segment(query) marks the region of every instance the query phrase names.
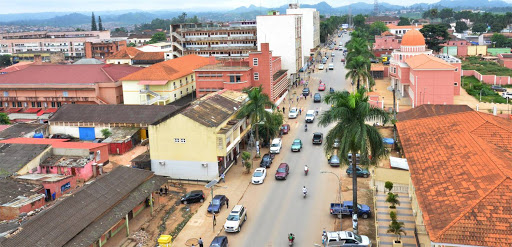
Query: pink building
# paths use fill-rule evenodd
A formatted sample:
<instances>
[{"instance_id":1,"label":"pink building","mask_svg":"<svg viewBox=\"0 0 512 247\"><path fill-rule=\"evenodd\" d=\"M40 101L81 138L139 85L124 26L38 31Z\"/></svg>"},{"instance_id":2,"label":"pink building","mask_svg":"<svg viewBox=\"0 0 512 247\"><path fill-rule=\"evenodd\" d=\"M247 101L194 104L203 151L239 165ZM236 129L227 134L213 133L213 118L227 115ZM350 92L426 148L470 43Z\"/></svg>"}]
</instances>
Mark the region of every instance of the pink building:
<instances>
[{"instance_id":1,"label":"pink building","mask_svg":"<svg viewBox=\"0 0 512 247\"><path fill-rule=\"evenodd\" d=\"M384 31L381 35L376 35L375 37L375 41L373 44L372 50L375 56L377 57L381 57L382 55L386 55L391 54L393 50L401 48L400 47L401 37L399 36L394 35L388 31Z\"/></svg>"},{"instance_id":2,"label":"pink building","mask_svg":"<svg viewBox=\"0 0 512 247\"><path fill-rule=\"evenodd\" d=\"M443 43L442 46L453 47L457 47L457 53L456 55L460 57L464 56L468 56L468 46L471 46L471 44L469 41L461 39L454 39L456 40L451 40L447 41L444 45Z\"/></svg>"},{"instance_id":3,"label":"pink building","mask_svg":"<svg viewBox=\"0 0 512 247\"><path fill-rule=\"evenodd\" d=\"M261 85L264 93L268 95L273 102L277 101L286 93L289 82L286 70L281 69L281 57L276 56L272 56L268 43L261 43L261 51L255 52L250 52L248 58L232 60L225 60L221 62L217 62L214 57L210 57L210 64L195 70L196 76L196 93L198 98L208 93L213 92L220 91L224 89L240 91L246 88L257 87Z\"/></svg>"},{"instance_id":4,"label":"pink building","mask_svg":"<svg viewBox=\"0 0 512 247\"><path fill-rule=\"evenodd\" d=\"M398 25L399 21L400 21L399 17L395 16L371 16L366 18L365 23L369 25L375 22L382 22L387 25L387 24Z\"/></svg>"},{"instance_id":5,"label":"pink building","mask_svg":"<svg viewBox=\"0 0 512 247\"><path fill-rule=\"evenodd\" d=\"M448 55L442 55L434 56L431 50L426 49L424 37L418 30L414 29L405 34L402 39L400 49L393 51L389 69L391 80L391 86L397 88L397 93L404 97L410 97L413 107L425 104L453 104L453 95L460 95L461 69L461 63L459 59Z\"/></svg>"},{"instance_id":6,"label":"pink building","mask_svg":"<svg viewBox=\"0 0 512 247\"><path fill-rule=\"evenodd\" d=\"M512 69L512 54L508 54L507 53L503 54L498 54L498 62L500 65L510 69Z\"/></svg>"},{"instance_id":7,"label":"pink building","mask_svg":"<svg viewBox=\"0 0 512 247\"><path fill-rule=\"evenodd\" d=\"M73 189L76 188L76 182L77 178L69 175L51 174L24 174L26 175L17 176L16 180L24 182L43 186L45 195L46 201L54 200L62 196L63 194L68 193Z\"/></svg>"}]
</instances>

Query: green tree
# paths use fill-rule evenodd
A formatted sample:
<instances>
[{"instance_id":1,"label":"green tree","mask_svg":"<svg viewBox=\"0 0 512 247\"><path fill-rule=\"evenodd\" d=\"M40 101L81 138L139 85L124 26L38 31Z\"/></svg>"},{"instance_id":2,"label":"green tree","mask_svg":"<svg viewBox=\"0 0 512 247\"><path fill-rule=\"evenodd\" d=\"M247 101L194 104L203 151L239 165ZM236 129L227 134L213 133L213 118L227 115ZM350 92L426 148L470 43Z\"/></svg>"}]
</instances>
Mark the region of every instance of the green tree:
<instances>
[{"instance_id":1,"label":"green tree","mask_svg":"<svg viewBox=\"0 0 512 247\"><path fill-rule=\"evenodd\" d=\"M249 117L252 125L255 125L255 140L259 142L259 128L260 124L256 124L270 118L270 113L264 109L269 108L275 109L275 105L271 102L268 96L262 92L262 86L258 86L260 87L256 87L243 91L248 93L248 101L240 110L237 115L237 118L242 119L240 118Z\"/></svg>"},{"instance_id":2,"label":"green tree","mask_svg":"<svg viewBox=\"0 0 512 247\"><path fill-rule=\"evenodd\" d=\"M106 129L102 129L101 132L104 138L107 138L111 136L112 134L112 133L109 129L105 128Z\"/></svg>"},{"instance_id":3,"label":"green tree","mask_svg":"<svg viewBox=\"0 0 512 247\"><path fill-rule=\"evenodd\" d=\"M397 220L397 215L395 211L390 211L390 218L392 222Z\"/></svg>"},{"instance_id":4,"label":"green tree","mask_svg":"<svg viewBox=\"0 0 512 247\"><path fill-rule=\"evenodd\" d=\"M385 188L389 191L387 192L391 192L391 189L392 191L394 185L393 184L391 181L386 181L385 184Z\"/></svg>"},{"instance_id":5,"label":"green tree","mask_svg":"<svg viewBox=\"0 0 512 247\"><path fill-rule=\"evenodd\" d=\"M399 197L398 194L392 193L393 192L388 192L386 199L386 202L390 203L392 205L389 207L393 209L396 208L396 205L400 205L400 202L398 198Z\"/></svg>"},{"instance_id":6,"label":"green tree","mask_svg":"<svg viewBox=\"0 0 512 247\"><path fill-rule=\"evenodd\" d=\"M397 236L396 242L402 241L401 240L401 234L406 235L406 233L404 230L404 222L399 222L395 220L395 221L392 220L387 231L387 233L391 233Z\"/></svg>"},{"instance_id":7,"label":"green tree","mask_svg":"<svg viewBox=\"0 0 512 247\"><path fill-rule=\"evenodd\" d=\"M96 31L98 30L95 17L94 12L92 12L91 23L91 31Z\"/></svg>"},{"instance_id":8,"label":"green tree","mask_svg":"<svg viewBox=\"0 0 512 247\"><path fill-rule=\"evenodd\" d=\"M453 13L453 9L447 8L443 8L439 13L439 18L441 18L443 22L445 22L449 20L449 19L453 17L454 11Z\"/></svg>"},{"instance_id":9,"label":"green tree","mask_svg":"<svg viewBox=\"0 0 512 247\"><path fill-rule=\"evenodd\" d=\"M116 28L115 27L114 32L128 32L126 28L125 27L121 27L120 28Z\"/></svg>"},{"instance_id":10,"label":"green tree","mask_svg":"<svg viewBox=\"0 0 512 247\"><path fill-rule=\"evenodd\" d=\"M492 37L491 36L491 41L494 45L494 47L502 48L506 47L510 47L511 41L511 40L502 34L498 33L494 33Z\"/></svg>"},{"instance_id":11,"label":"green tree","mask_svg":"<svg viewBox=\"0 0 512 247\"><path fill-rule=\"evenodd\" d=\"M273 138L277 137L280 132L280 129L283 123L283 117L282 113L274 112L265 116L267 117L264 119L264 123L259 130L260 134L260 135L264 140L268 140L270 142Z\"/></svg>"},{"instance_id":12,"label":"green tree","mask_svg":"<svg viewBox=\"0 0 512 247\"><path fill-rule=\"evenodd\" d=\"M252 162L249 162L249 161L251 158L251 153L247 152L248 151L243 151L241 155L242 160L243 164L243 165L246 169L246 172L249 173L251 168L252 168Z\"/></svg>"},{"instance_id":13,"label":"green tree","mask_svg":"<svg viewBox=\"0 0 512 247\"><path fill-rule=\"evenodd\" d=\"M478 23L474 23L472 27L472 32L477 33L482 33L486 31L487 29L487 25L485 23L479 22Z\"/></svg>"},{"instance_id":14,"label":"green tree","mask_svg":"<svg viewBox=\"0 0 512 247\"><path fill-rule=\"evenodd\" d=\"M86 31L84 29L80 28L76 28L75 31Z\"/></svg>"},{"instance_id":15,"label":"green tree","mask_svg":"<svg viewBox=\"0 0 512 247\"><path fill-rule=\"evenodd\" d=\"M434 8L435 9L431 9L426 11L422 14L422 18L427 19L427 18L429 19L433 19L438 18L438 9Z\"/></svg>"},{"instance_id":16,"label":"green tree","mask_svg":"<svg viewBox=\"0 0 512 247\"><path fill-rule=\"evenodd\" d=\"M5 113L0 113L0 124L10 124L10 120L7 114Z\"/></svg>"},{"instance_id":17,"label":"green tree","mask_svg":"<svg viewBox=\"0 0 512 247\"><path fill-rule=\"evenodd\" d=\"M457 21L456 24L455 29L456 33L461 33L469 29L469 28L466 23L466 22L461 21Z\"/></svg>"},{"instance_id":18,"label":"green tree","mask_svg":"<svg viewBox=\"0 0 512 247\"><path fill-rule=\"evenodd\" d=\"M126 46L131 47L136 47L136 44L132 42L131 42Z\"/></svg>"},{"instance_id":19,"label":"green tree","mask_svg":"<svg viewBox=\"0 0 512 247\"><path fill-rule=\"evenodd\" d=\"M4 67L12 65L12 63L11 59L12 59L11 55L0 55L0 67Z\"/></svg>"},{"instance_id":20,"label":"green tree","mask_svg":"<svg viewBox=\"0 0 512 247\"><path fill-rule=\"evenodd\" d=\"M439 52L443 46L439 46L444 43L448 40L449 36L446 26L442 24L431 24L429 25L425 25L420 31L423 35L425 38L425 42L428 48L434 50L435 52Z\"/></svg>"},{"instance_id":21,"label":"green tree","mask_svg":"<svg viewBox=\"0 0 512 247\"><path fill-rule=\"evenodd\" d=\"M158 32L154 34L153 35L149 42L147 43L152 44L157 43L163 41L164 41L168 38L166 38L166 34L163 32Z\"/></svg>"},{"instance_id":22,"label":"green tree","mask_svg":"<svg viewBox=\"0 0 512 247\"><path fill-rule=\"evenodd\" d=\"M185 23L187 19L187 14L188 13L184 12L178 16L177 19L179 23Z\"/></svg>"},{"instance_id":23,"label":"green tree","mask_svg":"<svg viewBox=\"0 0 512 247\"><path fill-rule=\"evenodd\" d=\"M371 36L380 35L384 32L390 29L385 25L385 23L378 21L373 23L372 23L369 28L369 33Z\"/></svg>"},{"instance_id":24,"label":"green tree","mask_svg":"<svg viewBox=\"0 0 512 247\"><path fill-rule=\"evenodd\" d=\"M409 19L409 18L404 17L400 17L400 21L398 22L398 26L404 26L411 25L411 23Z\"/></svg>"},{"instance_id":25,"label":"green tree","mask_svg":"<svg viewBox=\"0 0 512 247\"><path fill-rule=\"evenodd\" d=\"M101 16L99 16L98 19L98 25L99 31L104 31L103 24L102 23Z\"/></svg>"},{"instance_id":26,"label":"green tree","mask_svg":"<svg viewBox=\"0 0 512 247\"><path fill-rule=\"evenodd\" d=\"M345 79L351 79L352 83L352 85L356 84L356 88L358 89L361 87L361 83L366 81L364 80L370 80L371 76L368 67L371 66L370 61L368 57L360 56L356 56L347 63L346 68L348 71L345 76Z\"/></svg>"},{"instance_id":27,"label":"green tree","mask_svg":"<svg viewBox=\"0 0 512 247\"><path fill-rule=\"evenodd\" d=\"M377 128L364 122L367 119L381 119L383 123L387 123L389 119L388 114L382 109L371 106L367 95L363 88L351 93L346 91L331 93L325 96L324 102L333 106L321 115L319 121L319 126L326 127L335 122L334 127L328 131L324 145L324 150L327 155L334 151L334 142L336 139L341 140L337 149L338 154L343 164L349 165L348 153L356 154L360 153L360 160L363 165L375 164L386 155L382 137ZM357 206L357 176L352 176L353 192L353 203ZM356 155L352 155L352 163L356 165ZM356 174L356 166L352 165L352 174ZM358 214L358 208L354 206L354 213Z\"/></svg>"},{"instance_id":28,"label":"green tree","mask_svg":"<svg viewBox=\"0 0 512 247\"><path fill-rule=\"evenodd\" d=\"M359 14L353 17L353 25L356 27L363 27L365 24L365 17L361 14Z\"/></svg>"}]
</instances>

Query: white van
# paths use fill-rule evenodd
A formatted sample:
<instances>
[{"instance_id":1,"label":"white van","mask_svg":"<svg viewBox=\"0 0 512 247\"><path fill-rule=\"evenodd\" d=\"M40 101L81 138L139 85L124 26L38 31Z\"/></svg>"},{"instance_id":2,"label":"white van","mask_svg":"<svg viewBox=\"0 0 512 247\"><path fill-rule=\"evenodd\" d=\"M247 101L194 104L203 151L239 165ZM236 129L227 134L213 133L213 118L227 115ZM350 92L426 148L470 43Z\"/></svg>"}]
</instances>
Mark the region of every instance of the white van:
<instances>
[{"instance_id":1,"label":"white van","mask_svg":"<svg viewBox=\"0 0 512 247\"><path fill-rule=\"evenodd\" d=\"M305 119L306 123L312 123L314 121L315 117L315 111L313 110L308 110L306 114L306 115Z\"/></svg>"},{"instance_id":2,"label":"white van","mask_svg":"<svg viewBox=\"0 0 512 247\"><path fill-rule=\"evenodd\" d=\"M509 98L507 99L512 99L512 92L504 92L500 95L504 98L506 99Z\"/></svg>"}]
</instances>

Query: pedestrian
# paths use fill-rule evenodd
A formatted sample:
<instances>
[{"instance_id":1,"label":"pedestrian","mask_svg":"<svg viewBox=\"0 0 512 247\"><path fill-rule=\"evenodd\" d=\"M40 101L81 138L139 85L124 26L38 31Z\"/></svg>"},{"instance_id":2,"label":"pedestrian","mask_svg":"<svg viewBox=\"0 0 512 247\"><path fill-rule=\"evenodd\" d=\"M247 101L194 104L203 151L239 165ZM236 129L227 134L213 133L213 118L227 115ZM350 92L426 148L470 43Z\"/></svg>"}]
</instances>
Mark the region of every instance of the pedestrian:
<instances>
[{"instance_id":1,"label":"pedestrian","mask_svg":"<svg viewBox=\"0 0 512 247\"><path fill-rule=\"evenodd\" d=\"M226 198L226 205L228 209L229 207L229 198Z\"/></svg>"},{"instance_id":2,"label":"pedestrian","mask_svg":"<svg viewBox=\"0 0 512 247\"><path fill-rule=\"evenodd\" d=\"M282 107L283 113L284 115L285 113L285 106Z\"/></svg>"},{"instance_id":3,"label":"pedestrian","mask_svg":"<svg viewBox=\"0 0 512 247\"><path fill-rule=\"evenodd\" d=\"M221 179L225 184L225 175L223 172L221 175Z\"/></svg>"},{"instance_id":4,"label":"pedestrian","mask_svg":"<svg viewBox=\"0 0 512 247\"><path fill-rule=\"evenodd\" d=\"M165 195L169 194L168 193L168 188L169 187L165 186L164 191L165 191Z\"/></svg>"},{"instance_id":5,"label":"pedestrian","mask_svg":"<svg viewBox=\"0 0 512 247\"><path fill-rule=\"evenodd\" d=\"M203 241L201 237L200 237L198 241L199 247L203 247Z\"/></svg>"},{"instance_id":6,"label":"pedestrian","mask_svg":"<svg viewBox=\"0 0 512 247\"><path fill-rule=\"evenodd\" d=\"M302 112L302 108L299 108L299 114L300 116Z\"/></svg>"},{"instance_id":7,"label":"pedestrian","mask_svg":"<svg viewBox=\"0 0 512 247\"><path fill-rule=\"evenodd\" d=\"M160 188L159 193L160 197L163 193L163 188Z\"/></svg>"},{"instance_id":8,"label":"pedestrian","mask_svg":"<svg viewBox=\"0 0 512 247\"><path fill-rule=\"evenodd\" d=\"M299 102L300 96L297 96L297 104Z\"/></svg>"},{"instance_id":9,"label":"pedestrian","mask_svg":"<svg viewBox=\"0 0 512 247\"><path fill-rule=\"evenodd\" d=\"M214 212L213 215L213 225L216 226L216 217Z\"/></svg>"}]
</instances>

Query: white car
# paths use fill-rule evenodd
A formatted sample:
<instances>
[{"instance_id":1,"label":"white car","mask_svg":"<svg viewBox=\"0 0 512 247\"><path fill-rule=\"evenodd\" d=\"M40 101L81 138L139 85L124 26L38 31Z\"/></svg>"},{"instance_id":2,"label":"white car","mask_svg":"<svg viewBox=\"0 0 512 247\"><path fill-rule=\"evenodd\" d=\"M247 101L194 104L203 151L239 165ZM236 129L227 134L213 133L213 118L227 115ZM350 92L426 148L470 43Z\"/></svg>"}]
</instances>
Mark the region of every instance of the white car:
<instances>
[{"instance_id":1,"label":"white car","mask_svg":"<svg viewBox=\"0 0 512 247\"><path fill-rule=\"evenodd\" d=\"M270 148L270 153L280 153L281 147L282 147L282 143L281 138L275 138L272 142Z\"/></svg>"},{"instance_id":2,"label":"white car","mask_svg":"<svg viewBox=\"0 0 512 247\"><path fill-rule=\"evenodd\" d=\"M254 172L252 178L252 184L261 184L263 183L265 178L266 178L266 168L257 168Z\"/></svg>"},{"instance_id":3,"label":"white car","mask_svg":"<svg viewBox=\"0 0 512 247\"><path fill-rule=\"evenodd\" d=\"M334 52L330 55L333 57L335 57L335 53Z\"/></svg>"},{"instance_id":4,"label":"white car","mask_svg":"<svg viewBox=\"0 0 512 247\"><path fill-rule=\"evenodd\" d=\"M289 112L288 117L290 119L297 118L298 114L299 113L297 108L296 107L292 107Z\"/></svg>"},{"instance_id":5,"label":"white car","mask_svg":"<svg viewBox=\"0 0 512 247\"><path fill-rule=\"evenodd\" d=\"M232 210L228 216L224 225L224 228L225 232L240 232L242 224L247 220L247 212L246 208L242 205L236 205Z\"/></svg>"},{"instance_id":6,"label":"white car","mask_svg":"<svg viewBox=\"0 0 512 247\"><path fill-rule=\"evenodd\" d=\"M368 237L363 235L357 235L350 231L333 231L331 232L327 232L327 243L340 242L344 242L345 244L349 244L349 246L360 246L371 247L372 245Z\"/></svg>"},{"instance_id":7,"label":"white car","mask_svg":"<svg viewBox=\"0 0 512 247\"><path fill-rule=\"evenodd\" d=\"M320 64L318 68L319 70L323 70L324 68L324 64Z\"/></svg>"},{"instance_id":8,"label":"white car","mask_svg":"<svg viewBox=\"0 0 512 247\"><path fill-rule=\"evenodd\" d=\"M313 110L308 110L306 114L305 121L307 123L313 123L313 122L315 118L315 111Z\"/></svg>"},{"instance_id":9,"label":"white car","mask_svg":"<svg viewBox=\"0 0 512 247\"><path fill-rule=\"evenodd\" d=\"M509 100L512 99L512 93L508 92L504 92L500 95L504 98L507 99L508 97Z\"/></svg>"},{"instance_id":10,"label":"white car","mask_svg":"<svg viewBox=\"0 0 512 247\"><path fill-rule=\"evenodd\" d=\"M334 67L333 63L330 63L328 67L329 70L333 70L334 68Z\"/></svg>"}]
</instances>

